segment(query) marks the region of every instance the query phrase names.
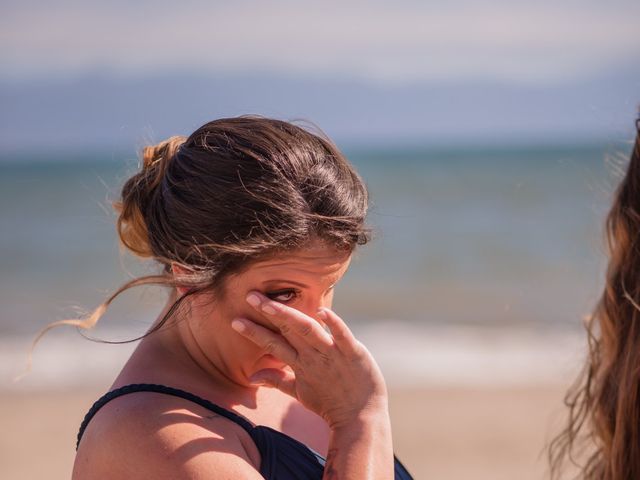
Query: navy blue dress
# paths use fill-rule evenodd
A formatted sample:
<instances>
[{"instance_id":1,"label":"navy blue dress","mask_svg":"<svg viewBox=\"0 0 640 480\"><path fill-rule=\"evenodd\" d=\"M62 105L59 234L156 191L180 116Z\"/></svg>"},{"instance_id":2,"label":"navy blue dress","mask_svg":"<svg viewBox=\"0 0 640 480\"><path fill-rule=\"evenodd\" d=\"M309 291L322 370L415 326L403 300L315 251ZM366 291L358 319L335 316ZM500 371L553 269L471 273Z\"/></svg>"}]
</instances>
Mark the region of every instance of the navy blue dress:
<instances>
[{"instance_id":1,"label":"navy blue dress","mask_svg":"<svg viewBox=\"0 0 640 480\"><path fill-rule=\"evenodd\" d=\"M254 442L261 456L260 474L267 480L321 480L324 470L325 458L295 439L269 427L259 425L255 426L242 416L221 407L191 393L164 385L148 384L131 384L119 388L107 393L95 402L83 420L78 433L76 449L89 422L101 407L113 399L126 394L142 391L161 393L176 396L193 402L240 425L250 436ZM395 456L395 480L412 480L411 476Z\"/></svg>"}]
</instances>

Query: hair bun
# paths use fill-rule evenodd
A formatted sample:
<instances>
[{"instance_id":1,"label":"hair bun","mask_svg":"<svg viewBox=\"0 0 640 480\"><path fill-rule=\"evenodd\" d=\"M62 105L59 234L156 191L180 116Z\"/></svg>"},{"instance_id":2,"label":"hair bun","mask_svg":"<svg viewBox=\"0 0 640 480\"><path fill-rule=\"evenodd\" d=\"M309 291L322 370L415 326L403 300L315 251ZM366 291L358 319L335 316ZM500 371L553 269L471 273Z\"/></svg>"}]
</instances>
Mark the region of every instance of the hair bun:
<instances>
[{"instance_id":1,"label":"hair bun","mask_svg":"<svg viewBox=\"0 0 640 480\"><path fill-rule=\"evenodd\" d=\"M186 137L182 136L173 136L156 145L145 146L142 150L142 168L145 170L159 166L161 171L163 172L168 164L175 155L180 146L186 141Z\"/></svg>"},{"instance_id":2,"label":"hair bun","mask_svg":"<svg viewBox=\"0 0 640 480\"><path fill-rule=\"evenodd\" d=\"M179 148L187 139L183 136L174 136L158 144L147 146L142 149L142 161L141 170L130 178L124 185L122 190L121 199L113 204L114 208L118 214L117 229L122 244L135 254L144 257L153 257L154 253L150 243L146 219L151 202L155 195L158 187L162 181L167 168Z\"/></svg>"}]
</instances>

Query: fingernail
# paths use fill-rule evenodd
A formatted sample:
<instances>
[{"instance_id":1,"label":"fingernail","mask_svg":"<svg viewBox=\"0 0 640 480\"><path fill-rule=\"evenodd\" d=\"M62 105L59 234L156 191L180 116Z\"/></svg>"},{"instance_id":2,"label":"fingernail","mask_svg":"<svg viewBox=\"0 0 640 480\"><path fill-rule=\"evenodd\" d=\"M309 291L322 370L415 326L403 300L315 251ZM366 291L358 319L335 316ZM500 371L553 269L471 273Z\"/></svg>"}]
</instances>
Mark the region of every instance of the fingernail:
<instances>
[{"instance_id":1,"label":"fingernail","mask_svg":"<svg viewBox=\"0 0 640 480\"><path fill-rule=\"evenodd\" d=\"M327 314L325 310L321 308L317 312L317 316L322 319L326 319Z\"/></svg>"},{"instance_id":2,"label":"fingernail","mask_svg":"<svg viewBox=\"0 0 640 480\"><path fill-rule=\"evenodd\" d=\"M263 379L262 378L258 378L250 377L249 380L250 384L256 386L261 386L266 385L266 381Z\"/></svg>"},{"instance_id":3,"label":"fingernail","mask_svg":"<svg viewBox=\"0 0 640 480\"><path fill-rule=\"evenodd\" d=\"M231 322L231 328L240 333L244 332L246 329L246 325L241 320L235 319Z\"/></svg>"},{"instance_id":4,"label":"fingernail","mask_svg":"<svg viewBox=\"0 0 640 480\"><path fill-rule=\"evenodd\" d=\"M261 300L260 299L256 294L252 293L251 293L247 295L246 300L252 306L257 308L261 304Z\"/></svg>"}]
</instances>

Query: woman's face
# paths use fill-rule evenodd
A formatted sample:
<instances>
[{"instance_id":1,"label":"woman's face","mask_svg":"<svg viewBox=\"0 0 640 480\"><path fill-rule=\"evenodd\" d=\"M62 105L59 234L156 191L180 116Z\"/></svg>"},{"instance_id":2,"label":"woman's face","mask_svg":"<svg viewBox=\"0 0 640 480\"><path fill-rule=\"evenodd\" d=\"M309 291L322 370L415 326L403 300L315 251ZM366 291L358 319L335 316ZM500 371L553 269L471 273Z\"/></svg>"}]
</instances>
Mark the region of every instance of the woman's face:
<instances>
[{"instance_id":1,"label":"woman's face","mask_svg":"<svg viewBox=\"0 0 640 480\"><path fill-rule=\"evenodd\" d=\"M335 286L347 270L351 257L350 253L333 249L320 242L315 242L308 247L256 263L241 273L229 277L225 284L223 297L210 302L196 302L192 305L190 321L186 322L191 343L203 353L214 368L236 383L248 385L248 377L264 368L283 368L284 364L272 356L267 355L254 344L234 331L230 325L233 318L244 317L275 331L275 327L247 303L246 298L249 292L257 291L274 300L288 305L316 319L319 307L331 308Z\"/></svg>"}]
</instances>

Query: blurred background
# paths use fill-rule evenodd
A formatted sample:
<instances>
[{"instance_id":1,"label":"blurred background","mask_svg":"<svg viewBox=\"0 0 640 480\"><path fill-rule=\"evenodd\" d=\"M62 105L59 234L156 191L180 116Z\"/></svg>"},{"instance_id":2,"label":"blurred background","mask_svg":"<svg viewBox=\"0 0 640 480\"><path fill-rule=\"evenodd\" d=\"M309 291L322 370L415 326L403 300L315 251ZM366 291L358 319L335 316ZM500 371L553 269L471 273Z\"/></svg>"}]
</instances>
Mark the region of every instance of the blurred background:
<instances>
[{"instance_id":1,"label":"blurred background","mask_svg":"<svg viewBox=\"0 0 640 480\"><path fill-rule=\"evenodd\" d=\"M544 446L563 424L562 395L586 358L583 320L599 297L606 261L601 233L604 216L631 147L636 106L640 103L640 5L636 0L488 1L193 1L4 1L0 3L0 421L0 473L3 478L69 478L78 425L93 401L106 391L135 344L109 345L88 342L70 328L52 332L36 348L32 373L17 383L12 379L23 370L30 342L43 325L93 308L130 276L155 270L119 251L111 206L124 180L137 169L139 148L177 134L186 135L213 118L251 113L315 123L333 139L356 166L371 190L374 242L359 251L351 269L338 288L335 307L379 360L390 386L396 452L417 478L545 478ZM143 334L158 313L165 295L160 289L129 292L112 307L91 336L107 340L126 340Z\"/></svg>"}]
</instances>

